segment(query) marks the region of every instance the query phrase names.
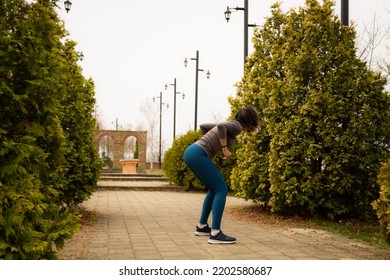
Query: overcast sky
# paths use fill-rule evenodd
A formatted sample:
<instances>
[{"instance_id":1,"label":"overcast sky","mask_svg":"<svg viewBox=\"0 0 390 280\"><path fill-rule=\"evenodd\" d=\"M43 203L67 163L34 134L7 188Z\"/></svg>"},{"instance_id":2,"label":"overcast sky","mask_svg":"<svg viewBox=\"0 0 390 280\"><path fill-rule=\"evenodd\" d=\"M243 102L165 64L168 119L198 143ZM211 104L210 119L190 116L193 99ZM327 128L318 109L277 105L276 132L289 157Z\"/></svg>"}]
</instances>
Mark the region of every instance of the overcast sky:
<instances>
[{"instance_id":1,"label":"overcast sky","mask_svg":"<svg viewBox=\"0 0 390 280\"><path fill-rule=\"evenodd\" d=\"M177 91L185 93L185 99L177 97L176 111L177 115L176 134L180 135L194 127L195 92L195 61L191 61L199 50L199 67L211 73L210 80L206 78L205 72L199 72L198 109L198 124L228 117L231 111L226 97L235 95L235 83L241 80L243 72L243 11L234 12L228 24L223 16L227 7L243 7L244 0L139 0L70 0L74 3L68 14L62 7L58 12L70 34L70 38L78 43L77 50L84 53L84 59L80 64L86 77L94 80L99 115L106 129L115 129L116 119L121 128L136 127L143 123L143 117L138 108L147 101L152 102L153 98L163 92L163 102L169 104L169 108L163 108L163 139L169 144L173 139L173 87L164 90L164 85L177 79ZM389 24L390 0L350 0L350 18L360 27L371 23L375 13L380 24ZM249 0L249 23L260 25L264 23L264 18L270 15L270 6L276 1L272 0ZM303 6L304 0L281 1L283 10ZM340 0L336 0L335 13L340 14ZM183 62L186 56L190 64L185 68ZM159 98L153 105L159 105ZM249 54L253 50L250 43ZM252 27L248 34L252 36ZM387 41L383 43L389 45Z\"/></svg>"}]
</instances>

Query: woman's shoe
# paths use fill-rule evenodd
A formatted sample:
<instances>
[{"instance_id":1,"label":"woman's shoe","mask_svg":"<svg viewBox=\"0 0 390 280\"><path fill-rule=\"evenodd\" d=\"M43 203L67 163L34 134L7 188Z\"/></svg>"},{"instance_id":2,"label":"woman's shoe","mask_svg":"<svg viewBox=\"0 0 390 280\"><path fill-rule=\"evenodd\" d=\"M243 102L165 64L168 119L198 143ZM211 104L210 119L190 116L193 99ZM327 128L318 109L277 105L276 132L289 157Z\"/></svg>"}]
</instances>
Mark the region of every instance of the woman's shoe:
<instances>
[{"instance_id":1,"label":"woman's shoe","mask_svg":"<svg viewBox=\"0 0 390 280\"><path fill-rule=\"evenodd\" d=\"M209 234L209 238L208 243L211 244L232 244L236 242L236 238L227 236L220 231L219 232L216 236L211 235L211 233Z\"/></svg>"},{"instance_id":2,"label":"woman's shoe","mask_svg":"<svg viewBox=\"0 0 390 280\"><path fill-rule=\"evenodd\" d=\"M196 228L195 235L200 236L208 236L210 234L211 230L211 229L207 224L205 227L201 228L200 229L197 225Z\"/></svg>"}]
</instances>

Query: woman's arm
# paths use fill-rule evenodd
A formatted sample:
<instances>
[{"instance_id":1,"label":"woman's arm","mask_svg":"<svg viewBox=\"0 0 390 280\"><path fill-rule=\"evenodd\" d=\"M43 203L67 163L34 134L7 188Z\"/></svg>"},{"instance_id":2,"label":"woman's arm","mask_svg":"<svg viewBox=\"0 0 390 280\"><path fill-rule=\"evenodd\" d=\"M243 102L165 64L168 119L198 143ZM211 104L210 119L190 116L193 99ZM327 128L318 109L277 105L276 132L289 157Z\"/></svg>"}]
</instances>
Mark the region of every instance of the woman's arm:
<instances>
[{"instance_id":1,"label":"woman's arm","mask_svg":"<svg viewBox=\"0 0 390 280\"><path fill-rule=\"evenodd\" d=\"M223 122L218 124L218 132L221 146L223 155L223 159L226 159L230 157L231 156L231 152L228 150L227 143L227 134L228 128L230 124L229 122Z\"/></svg>"},{"instance_id":2,"label":"woman's arm","mask_svg":"<svg viewBox=\"0 0 390 280\"><path fill-rule=\"evenodd\" d=\"M204 123L206 124L201 124L200 127L202 134L203 135L204 135L210 130L218 124L212 123Z\"/></svg>"}]
</instances>

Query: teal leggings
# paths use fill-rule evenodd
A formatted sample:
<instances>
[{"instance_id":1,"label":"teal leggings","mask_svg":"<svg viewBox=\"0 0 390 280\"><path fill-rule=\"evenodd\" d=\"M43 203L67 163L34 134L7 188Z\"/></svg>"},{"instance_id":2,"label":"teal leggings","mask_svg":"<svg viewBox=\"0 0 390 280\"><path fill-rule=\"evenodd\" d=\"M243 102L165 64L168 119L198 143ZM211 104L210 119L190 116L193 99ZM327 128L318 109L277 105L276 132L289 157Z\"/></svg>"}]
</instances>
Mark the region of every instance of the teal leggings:
<instances>
[{"instance_id":1,"label":"teal leggings","mask_svg":"<svg viewBox=\"0 0 390 280\"><path fill-rule=\"evenodd\" d=\"M196 144L193 144L185 150L183 159L186 164L207 188L208 192L204 200L201 214L199 222L205 224L207 223L210 214L212 211L212 229L220 229L222 217L226 202L226 197L228 192L228 188L223 177L218 169L212 161L208 157L206 153Z\"/></svg>"}]
</instances>

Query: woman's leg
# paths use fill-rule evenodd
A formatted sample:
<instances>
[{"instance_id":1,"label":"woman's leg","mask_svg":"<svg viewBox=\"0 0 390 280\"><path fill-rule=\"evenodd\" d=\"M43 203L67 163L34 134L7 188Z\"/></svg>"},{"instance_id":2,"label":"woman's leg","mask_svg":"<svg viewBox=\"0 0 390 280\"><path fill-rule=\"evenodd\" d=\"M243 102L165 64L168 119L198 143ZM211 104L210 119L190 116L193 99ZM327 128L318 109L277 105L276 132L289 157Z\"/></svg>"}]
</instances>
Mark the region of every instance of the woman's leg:
<instances>
[{"instance_id":1,"label":"woman's leg","mask_svg":"<svg viewBox=\"0 0 390 280\"><path fill-rule=\"evenodd\" d=\"M202 210L199 222L202 224L207 224L208 219L210 214L212 210L212 206L214 199L215 193L209 190L204 199L203 203Z\"/></svg>"},{"instance_id":2,"label":"woman's leg","mask_svg":"<svg viewBox=\"0 0 390 280\"><path fill-rule=\"evenodd\" d=\"M204 200L200 222L206 224L211 210L213 215L212 228L215 229L220 229L222 217L225 206L228 189L223 177L218 169L214 164L207 156L205 152L197 145L194 144L187 148L184 154L184 161L199 179L205 184L208 189L208 192Z\"/></svg>"}]
</instances>

